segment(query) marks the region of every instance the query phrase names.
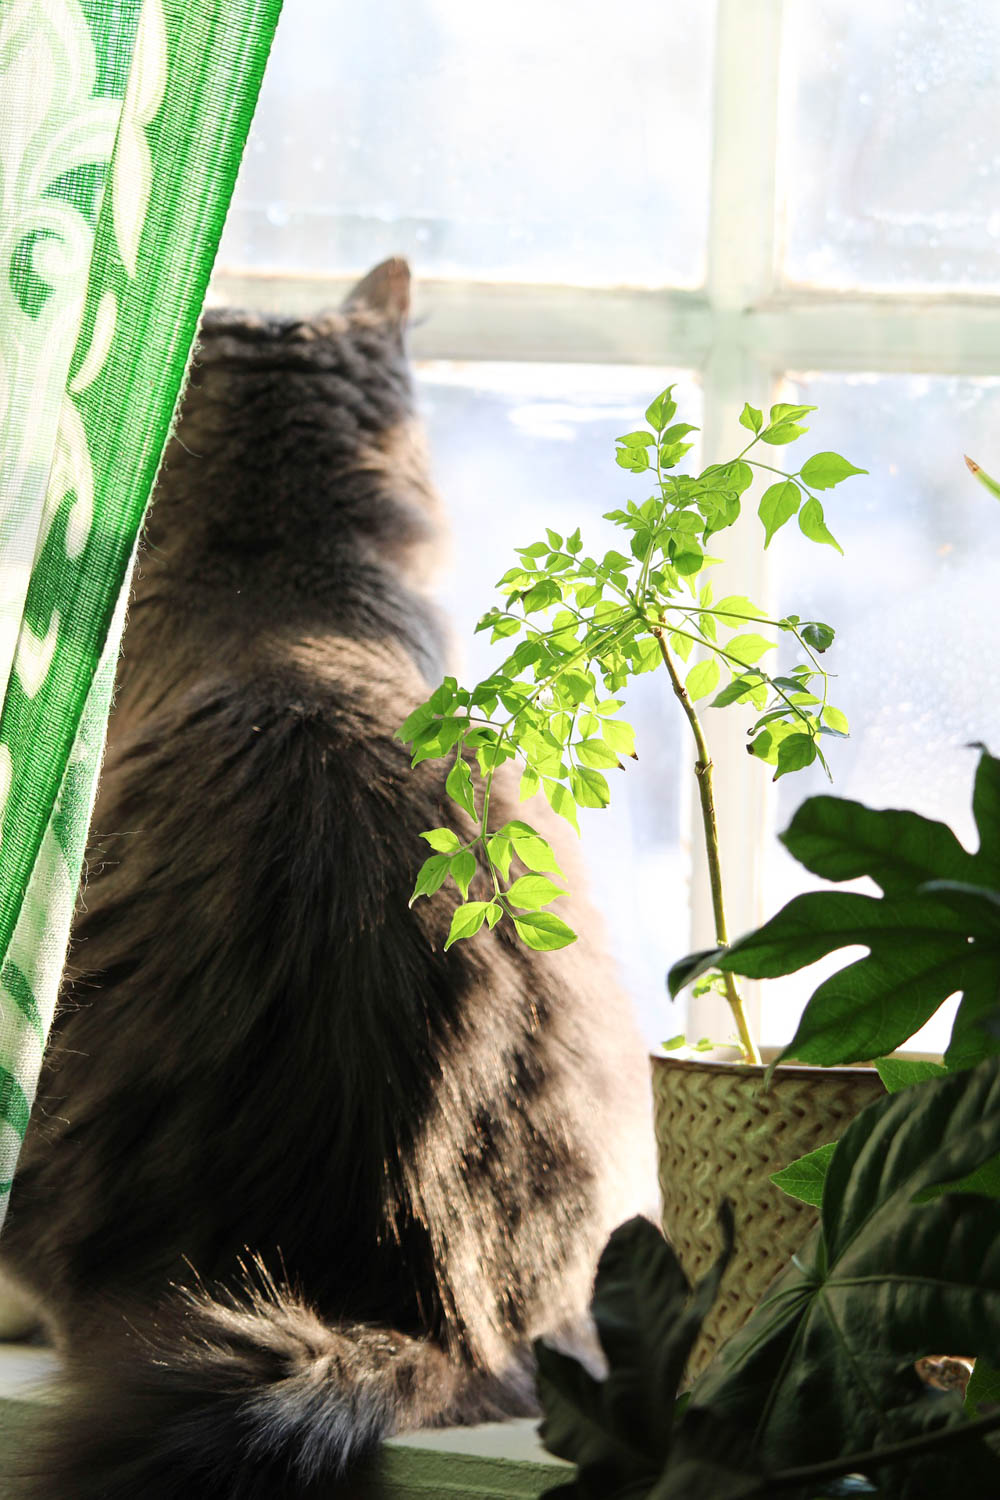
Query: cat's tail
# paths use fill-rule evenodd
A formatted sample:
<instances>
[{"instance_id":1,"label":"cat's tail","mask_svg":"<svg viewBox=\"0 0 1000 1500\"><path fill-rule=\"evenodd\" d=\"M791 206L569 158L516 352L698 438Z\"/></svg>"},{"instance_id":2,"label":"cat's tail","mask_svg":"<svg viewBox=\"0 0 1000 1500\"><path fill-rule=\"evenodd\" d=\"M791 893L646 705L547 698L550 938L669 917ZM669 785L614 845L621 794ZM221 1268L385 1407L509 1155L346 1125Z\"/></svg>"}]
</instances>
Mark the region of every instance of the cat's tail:
<instances>
[{"instance_id":1,"label":"cat's tail","mask_svg":"<svg viewBox=\"0 0 1000 1500\"><path fill-rule=\"evenodd\" d=\"M18 1475L4 1492L25 1500L314 1500L340 1494L358 1497L368 1494L364 1464L383 1438L397 1431L457 1421L489 1420L532 1410L531 1395L519 1395L503 1382L476 1377L434 1343L370 1325L327 1326L299 1299L271 1285L232 1297L182 1291L152 1313L124 1317L119 1335L71 1355L53 1402L40 1407L36 1429L19 1442Z\"/></svg>"}]
</instances>

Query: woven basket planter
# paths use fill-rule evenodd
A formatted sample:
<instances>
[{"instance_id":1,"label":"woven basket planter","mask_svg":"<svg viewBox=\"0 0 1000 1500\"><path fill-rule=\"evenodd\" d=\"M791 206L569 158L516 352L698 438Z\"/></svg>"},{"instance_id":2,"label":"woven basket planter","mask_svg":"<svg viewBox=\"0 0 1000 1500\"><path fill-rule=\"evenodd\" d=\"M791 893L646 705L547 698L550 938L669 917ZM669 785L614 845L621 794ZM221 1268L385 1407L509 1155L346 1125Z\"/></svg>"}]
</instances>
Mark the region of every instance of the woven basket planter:
<instances>
[{"instance_id":1,"label":"woven basket planter","mask_svg":"<svg viewBox=\"0 0 1000 1500\"><path fill-rule=\"evenodd\" d=\"M718 1346L742 1325L773 1279L791 1259L817 1221L818 1211L786 1195L770 1181L770 1174L821 1145L839 1137L859 1111L885 1093L875 1069L778 1067L767 1092L763 1092L764 1067L653 1057L653 1087L664 1230L692 1283L705 1274L717 1259L721 1246L715 1218L722 1197L732 1201L736 1226L736 1247L717 1300L692 1355L688 1376L693 1380L708 1363Z\"/></svg>"}]
</instances>

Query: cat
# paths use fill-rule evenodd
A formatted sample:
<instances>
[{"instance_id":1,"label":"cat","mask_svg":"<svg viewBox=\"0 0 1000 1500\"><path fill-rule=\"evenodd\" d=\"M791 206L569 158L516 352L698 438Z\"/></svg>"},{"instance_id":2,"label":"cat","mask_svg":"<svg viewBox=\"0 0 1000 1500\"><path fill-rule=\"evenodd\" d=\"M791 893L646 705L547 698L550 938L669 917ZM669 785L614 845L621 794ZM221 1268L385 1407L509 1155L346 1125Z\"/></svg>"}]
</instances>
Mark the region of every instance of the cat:
<instances>
[{"instance_id":1,"label":"cat","mask_svg":"<svg viewBox=\"0 0 1000 1500\"><path fill-rule=\"evenodd\" d=\"M471 829L444 794L445 761L411 766L395 729L441 678L448 639L427 591L445 540L404 350L411 273L399 258L375 267L338 310L306 321L206 312L174 435L166 452L140 556L71 958L0 1246L0 1270L38 1310L63 1364L58 1403L46 1408L5 1492L51 1500L232 1500L365 1494L364 1462L382 1436L408 1428L527 1415L536 1411L530 1343L538 1335L581 1341L597 1254L613 1226L653 1202L647 1058L601 942L599 919L578 895L560 903L580 940L559 954L534 954L502 925L443 952L457 894L408 903L426 828ZM572 891L582 888L575 855L545 809L533 817L556 848ZM496 821L523 815L510 765L492 790Z\"/></svg>"}]
</instances>

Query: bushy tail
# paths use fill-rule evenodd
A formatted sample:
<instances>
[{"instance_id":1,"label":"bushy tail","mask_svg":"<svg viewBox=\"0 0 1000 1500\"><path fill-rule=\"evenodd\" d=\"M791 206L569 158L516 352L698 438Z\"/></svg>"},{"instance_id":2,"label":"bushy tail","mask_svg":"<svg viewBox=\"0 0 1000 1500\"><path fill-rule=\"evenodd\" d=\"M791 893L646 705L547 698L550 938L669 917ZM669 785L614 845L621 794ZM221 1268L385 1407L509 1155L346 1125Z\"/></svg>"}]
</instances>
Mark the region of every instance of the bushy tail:
<instances>
[{"instance_id":1,"label":"bushy tail","mask_svg":"<svg viewBox=\"0 0 1000 1500\"><path fill-rule=\"evenodd\" d=\"M362 1463L384 1437L400 1429L513 1414L518 1403L490 1393L490 1382L478 1382L474 1399L467 1373L435 1344L367 1325L328 1327L299 1299L268 1285L236 1297L181 1291L154 1312L120 1320L121 1333L69 1358L55 1404L40 1411L36 1430L19 1443L18 1473L3 1491L22 1500L302 1500L367 1494ZM351 1472L341 1489L334 1482Z\"/></svg>"}]
</instances>

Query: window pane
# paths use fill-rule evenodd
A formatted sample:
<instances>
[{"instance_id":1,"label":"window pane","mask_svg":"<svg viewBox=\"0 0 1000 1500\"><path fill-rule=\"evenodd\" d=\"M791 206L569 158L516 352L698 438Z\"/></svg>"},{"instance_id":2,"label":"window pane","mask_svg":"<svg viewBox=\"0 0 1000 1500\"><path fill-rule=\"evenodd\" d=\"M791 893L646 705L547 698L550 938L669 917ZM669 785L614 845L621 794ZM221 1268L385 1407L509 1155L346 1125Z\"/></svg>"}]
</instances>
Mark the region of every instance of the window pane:
<instances>
[{"instance_id":1,"label":"window pane","mask_svg":"<svg viewBox=\"0 0 1000 1500\"><path fill-rule=\"evenodd\" d=\"M601 517L604 511L649 494L638 477L625 474L614 462L614 435L636 427L653 393L677 379L679 411L699 423L702 397L690 377L676 371L610 367L428 363L420 367L420 386L436 477L450 514L454 539L453 567L439 594L454 623L460 681L478 680L497 664L502 648L472 634L476 620L494 600L494 583L513 561L512 548L540 539L547 525L564 535L580 524L585 551L598 554L620 542L620 533ZM657 1042L683 1028L667 999L663 977L670 963L689 950L686 775L682 772L681 717L656 673L641 678L627 695L626 718L635 726L639 759L612 777L612 809L581 813L582 845L594 898L606 917L620 970L650 1041Z\"/></svg>"},{"instance_id":2,"label":"window pane","mask_svg":"<svg viewBox=\"0 0 1000 1500\"><path fill-rule=\"evenodd\" d=\"M329 0L286 0L220 255L220 266L279 268L314 273L362 270L391 253L408 255L422 275L584 284L695 285L702 280L709 176L710 81L715 6L694 0L667 8L657 0L548 0L509 0L502 6L469 5L468 0L367 0L362 6L332 5Z\"/></svg>"},{"instance_id":3,"label":"window pane","mask_svg":"<svg viewBox=\"0 0 1000 1500\"><path fill-rule=\"evenodd\" d=\"M860 286L893 290L924 287L1000 290L1000 7L977 0L841 0L840 5L791 5L785 9L780 162L787 218L784 274L789 280L833 288Z\"/></svg>"},{"instance_id":4,"label":"window pane","mask_svg":"<svg viewBox=\"0 0 1000 1500\"><path fill-rule=\"evenodd\" d=\"M777 829L783 829L803 797L826 790L879 807L904 807L949 823L967 847L977 847L970 807L976 740L1000 750L1000 661L995 650L997 605L1000 594L1000 506L966 471L963 452L1000 470L1000 381L933 377L809 376L794 379L795 398L818 405L819 446L840 452L872 474L851 480L824 495L827 522L847 555L809 543L790 525L773 542L775 608L828 622L838 631L828 664L837 675L830 698L849 715L851 739L828 742L833 788L815 766L777 783ZM819 965L808 976L766 985L765 1041L789 1040L796 1016L821 974ZM765 901L769 913L799 891L819 884L769 838ZM946 1046L951 1020L925 1039L932 1051Z\"/></svg>"}]
</instances>

